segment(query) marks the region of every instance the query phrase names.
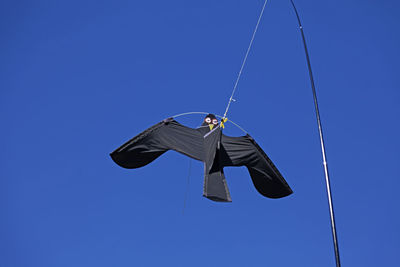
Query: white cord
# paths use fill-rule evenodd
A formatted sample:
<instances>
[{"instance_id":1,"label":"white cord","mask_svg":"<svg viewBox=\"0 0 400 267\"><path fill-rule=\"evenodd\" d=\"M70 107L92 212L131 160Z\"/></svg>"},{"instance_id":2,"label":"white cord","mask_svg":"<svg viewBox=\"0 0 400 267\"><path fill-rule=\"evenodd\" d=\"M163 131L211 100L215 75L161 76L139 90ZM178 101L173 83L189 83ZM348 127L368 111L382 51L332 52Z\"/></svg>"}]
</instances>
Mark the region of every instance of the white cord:
<instances>
[{"instance_id":1,"label":"white cord","mask_svg":"<svg viewBox=\"0 0 400 267\"><path fill-rule=\"evenodd\" d=\"M239 72L231 95L228 102L225 112L223 117L226 118L231 102L234 101L233 97L235 92L242 73L244 67L246 63L247 59L248 56L254 40L255 36L261 20L268 0L265 0L265 1L260 14L250 42Z\"/></svg>"}]
</instances>

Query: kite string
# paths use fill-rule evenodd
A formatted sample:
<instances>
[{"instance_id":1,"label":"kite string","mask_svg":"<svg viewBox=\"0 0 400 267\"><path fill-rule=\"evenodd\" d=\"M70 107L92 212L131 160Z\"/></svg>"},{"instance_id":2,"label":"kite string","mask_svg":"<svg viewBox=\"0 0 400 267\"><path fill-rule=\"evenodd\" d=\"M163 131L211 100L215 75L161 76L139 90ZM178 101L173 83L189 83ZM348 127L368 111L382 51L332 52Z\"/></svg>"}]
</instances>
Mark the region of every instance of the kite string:
<instances>
[{"instance_id":1,"label":"kite string","mask_svg":"<svg viewBox=\"0 0 400 267\"><path fill-rule=\"evenodd\" d=\"M231 96L230 97L224 114L223 118L226 118L226 116L230 107L231 102L234 101L233 97L237 88L241 75L245 65L255 37L257 31L264 12L268 0L265 0L256 25L254 30L248 47L244 58L239 72L234 85Z\"/></svg>"},{"instance_id":2,"label":"kite string","mask_svg":"<svg viewBox=\"0 0 400 267\"><path fill-rule=\"evenodd\" d=\"M183 206L182 213L183 216L185 211L187 200L188 194L190 182L191 171L192 159L189 158L189 164L187 180L186 190L185 193Z\"/></svg>"}]
</instances>

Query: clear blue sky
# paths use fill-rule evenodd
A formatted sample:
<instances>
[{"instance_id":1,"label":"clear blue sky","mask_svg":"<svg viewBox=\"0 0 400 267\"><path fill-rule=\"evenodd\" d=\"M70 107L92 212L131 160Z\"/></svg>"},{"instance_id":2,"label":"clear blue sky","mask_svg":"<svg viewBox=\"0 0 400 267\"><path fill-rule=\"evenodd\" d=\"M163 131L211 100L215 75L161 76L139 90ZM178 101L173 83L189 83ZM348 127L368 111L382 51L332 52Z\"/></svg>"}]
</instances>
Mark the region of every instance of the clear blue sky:
<instances>
[{"instance_id":1,"label":"clear blue sky","mask_svg":"<svg viewBox=\"0 0 400 267\"><path fill-rule=\"evenodd\" d=\"M304 53L294 13L288 0L271 0L268 4L238 89L229 117L247 130L277 165L295 192L292 196L277 200L263 198L255 190L245 168L225 169L233 201L229 204L215 203L202 197L203 168L201 162L193 162L186 211L182 214L189 162L188 158L170 151L147 167L135 170L124 170L111 161L108 154L131 137L168 116L186 111L208 111L222 115L263 2L243 0L155 1L1 1L0 6L0 114L1 118L0 191L0 267L173 266L334 266L328 207L315 116ZM397 266L400 247L399 185L400 88L399 63L400 31L399 2L394 0L370 1L299 1L295 2L302 17L316 80L329 163L343 266ZM179 120L190 126L197 126L203 120L200 115ZM227 126L227 134L240 134L231 126Z\"/></svg>"}]
</instances>

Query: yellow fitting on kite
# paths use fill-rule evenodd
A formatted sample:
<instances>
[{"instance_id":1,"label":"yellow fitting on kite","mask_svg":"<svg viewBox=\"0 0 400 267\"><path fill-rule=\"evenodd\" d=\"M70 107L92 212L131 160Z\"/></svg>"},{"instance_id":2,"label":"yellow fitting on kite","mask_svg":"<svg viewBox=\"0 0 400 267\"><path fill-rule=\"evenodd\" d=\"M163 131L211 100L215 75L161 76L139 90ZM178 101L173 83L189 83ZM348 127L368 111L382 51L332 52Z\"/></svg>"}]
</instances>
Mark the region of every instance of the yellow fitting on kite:
<instances>
[{"instance_id":1,"label":"yellow fitting on kite","mask_svg":"<svg viewBox=\"0 0 400 267\"><path fill-rule=\"evenodd\" d=\"M220 123L220 127L223 128L225 128L224 123L228 121L228 119L226 118L222 118Z\"/></svg>"}]
</instances>

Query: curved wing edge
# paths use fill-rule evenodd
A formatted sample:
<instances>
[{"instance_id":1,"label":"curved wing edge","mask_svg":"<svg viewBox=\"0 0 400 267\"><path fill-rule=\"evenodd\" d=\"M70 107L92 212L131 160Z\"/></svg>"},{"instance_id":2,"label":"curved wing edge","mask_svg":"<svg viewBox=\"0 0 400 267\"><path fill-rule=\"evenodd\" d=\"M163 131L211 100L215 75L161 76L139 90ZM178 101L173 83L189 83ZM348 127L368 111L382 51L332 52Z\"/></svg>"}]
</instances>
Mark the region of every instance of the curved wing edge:
<instances>
[{"instance_id":1,"label":"curved wing edge","mask_svg":"<svg viewBox=\"0 0 400 267\"><path fill-rule=\"evenodd\" d=\"M120 166L124 168L130 169L139 168L144 166L150 163L167 151L169 149L150 149L146 146L145 142L146 137L150 136L153 132L164 126L167 121L168 120L164 120L152 126L141 133L137 135L122 145L111 153L110 154L113 161Z\"/></svg>"},{"instance_id":2,"label":"curved wing edge","mask_svg":"<svg viewBox=\"0 0 400 267\"><path fill-rule=\"evenodd\" d=\"M260 169L255 166L246 165L252 179L254 185L257 190L261 195L271 198L280 198L288 196L294 193L282 175L272 161L250 135L247 135L248 138L257 150L265 160L268 166L272 170L273 175L267 173Z\"/></svg>"}]
</instances>

